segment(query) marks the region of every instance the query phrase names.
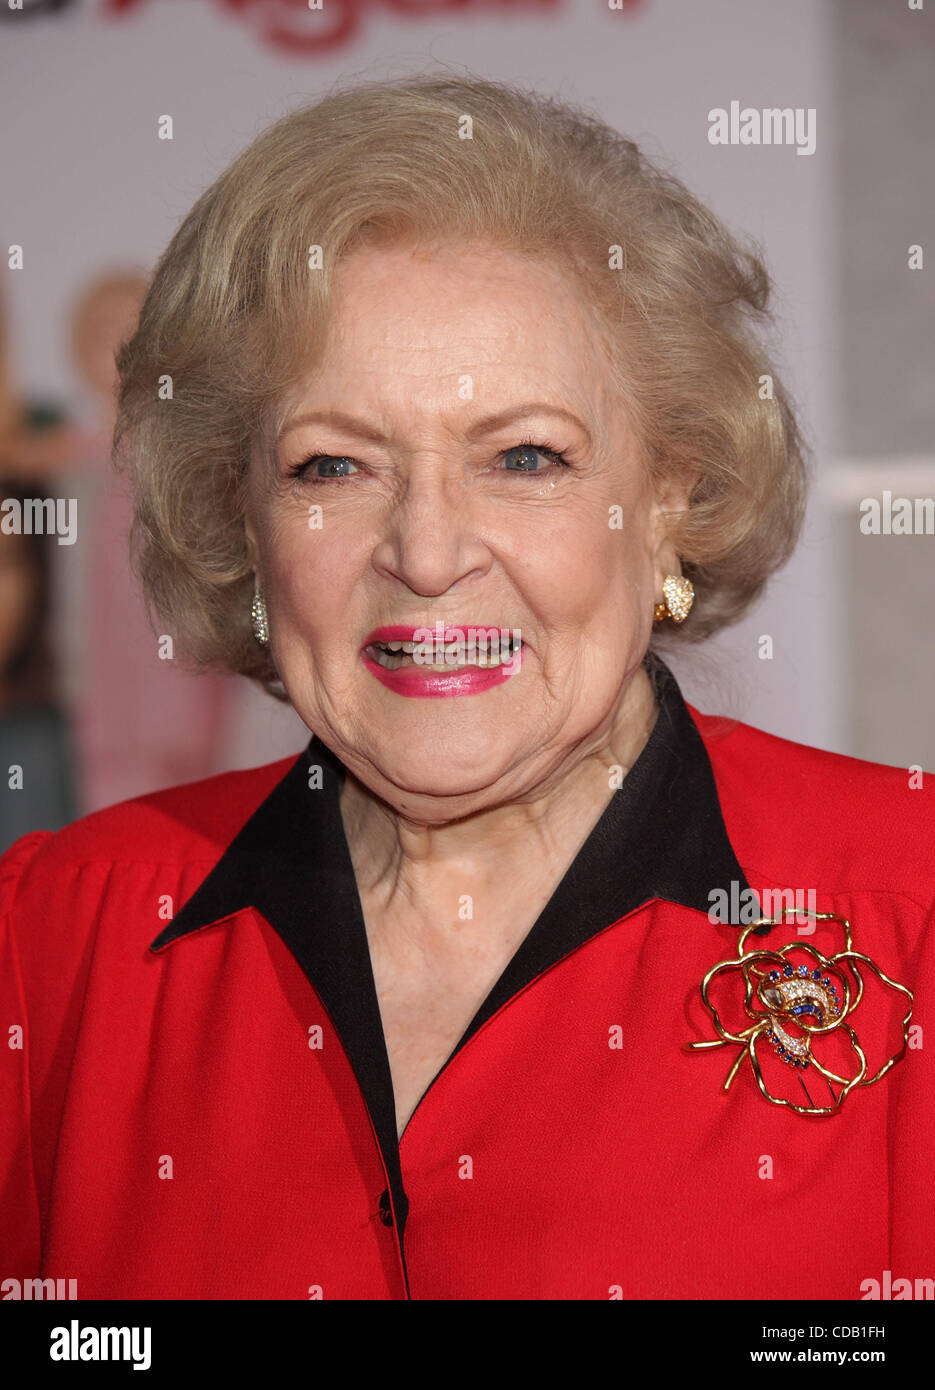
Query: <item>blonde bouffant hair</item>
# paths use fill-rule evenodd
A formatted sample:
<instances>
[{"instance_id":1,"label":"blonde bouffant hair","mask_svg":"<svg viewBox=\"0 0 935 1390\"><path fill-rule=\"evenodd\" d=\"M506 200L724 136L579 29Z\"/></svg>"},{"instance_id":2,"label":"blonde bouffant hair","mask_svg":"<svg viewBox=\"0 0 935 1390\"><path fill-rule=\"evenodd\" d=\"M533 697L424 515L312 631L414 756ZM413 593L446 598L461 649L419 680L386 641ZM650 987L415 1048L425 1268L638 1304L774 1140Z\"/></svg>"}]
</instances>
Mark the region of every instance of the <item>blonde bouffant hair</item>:
<instances>
[{"instance_id":1,"label":"blonde bouffant hair","mask_svg":"<svg viewBox=\"0 0 935 1390\"><path fill-rule=\"evenodd\" d=\"M282 118L259 136L197 200L156 265L134 335L116 354L120 385L113 458L132 480L135 498L133 551L147 600L190 661L246 674L277 694L278 678L268 652L253 639L250 622L253 576L244 530L247 470L253 447L280 427L284 400L314 364L324 342L332 271L340 260L362 244L469 241L549 257L572 276L604 325L607 351L647 469L658 484L674 476L694 478L689 509L672 522L671 537L697 595L689 618L671 634L686 641L701 639L740 617L795 546L805 506L805 448L791 400L778 378L767 345L772 332L769 279L757 248L743 245L673 175L649 161L636 145L587 112L509 85L472 78L425 76L343 88ZM321 268L311 268L313 247L321 247Z\"/></svg>"}]
</instances>

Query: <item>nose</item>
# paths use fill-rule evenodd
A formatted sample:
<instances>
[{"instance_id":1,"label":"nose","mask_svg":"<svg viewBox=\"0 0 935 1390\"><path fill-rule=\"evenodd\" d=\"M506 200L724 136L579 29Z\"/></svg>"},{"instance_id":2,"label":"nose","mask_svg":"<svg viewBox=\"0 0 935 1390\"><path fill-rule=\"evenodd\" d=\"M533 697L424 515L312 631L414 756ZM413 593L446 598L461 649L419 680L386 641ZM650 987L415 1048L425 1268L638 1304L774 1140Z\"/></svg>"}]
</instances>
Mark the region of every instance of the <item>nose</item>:
<instances>
[{"instance_id":1,"label":"nose","mask_svg":"<svg viewBox=\"0 0 935 1390\"><path fill-rule=\"evenodd\" d=\"M404 585L414 593L428 597L442 595L458 585L487 571L491 562L490 552L478 532L476 510L472 502L468 481L457 476L437 458L414 462L398 498L386 514L384 534L374 549L373 563L378 572Z\"/></svg>"}]
</instances>

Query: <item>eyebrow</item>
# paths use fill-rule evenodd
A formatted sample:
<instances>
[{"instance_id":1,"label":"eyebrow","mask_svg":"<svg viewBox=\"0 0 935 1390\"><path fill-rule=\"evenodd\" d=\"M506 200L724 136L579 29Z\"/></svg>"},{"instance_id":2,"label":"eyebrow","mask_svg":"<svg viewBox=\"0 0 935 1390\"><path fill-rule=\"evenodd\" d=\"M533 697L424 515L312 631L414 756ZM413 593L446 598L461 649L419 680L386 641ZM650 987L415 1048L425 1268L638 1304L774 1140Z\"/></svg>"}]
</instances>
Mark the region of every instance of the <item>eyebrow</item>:
<instances>
[{"instance_id":1,"label":"eyebrow","mask_svg":"<svg viewBox=\"0 0 935 1390\"><path fill-rule=\"evenodd\" d=\"M348 431L376 443L385 443L385 438L383 434L351 416L339 411L309 411L296 416L286 422L279 432L276 442L281 441L287 434L306 424L318 423L331 425Z\"/></svg>"},{"instance_id":2,"label":"eyebrow","mask_svg":"<svg viewBox=\"0 0 935 1390\"><path fill-rule=\"evenodd\" d=\"M580 419L570 411L547 402L529 402L484 417L472 424L466 437L471 441L527 417L549 415L562 419L577 427L591 443L590 433ZM289 433L306 424L325 424L346 430L372 442L382 444L388 442L384 434L352 416L343 412L334 410L304 412L287 421L277 436L277 444Z\"/></svg>"},{"instance_id":3,"label":"eyebrow","mask_svg":"<svg viewBox=\"0 0 935 1390\"><path fill-rule=\"evenodd\" d=\"M590 443L590 433L580 419L570 411L547 402L530 402L484 417L473 424L468 432L468 438L472 439L514 423L518 420L526 417L550 415L562 419L576 427L583 433Z\"/></svg>"}]
</instances>

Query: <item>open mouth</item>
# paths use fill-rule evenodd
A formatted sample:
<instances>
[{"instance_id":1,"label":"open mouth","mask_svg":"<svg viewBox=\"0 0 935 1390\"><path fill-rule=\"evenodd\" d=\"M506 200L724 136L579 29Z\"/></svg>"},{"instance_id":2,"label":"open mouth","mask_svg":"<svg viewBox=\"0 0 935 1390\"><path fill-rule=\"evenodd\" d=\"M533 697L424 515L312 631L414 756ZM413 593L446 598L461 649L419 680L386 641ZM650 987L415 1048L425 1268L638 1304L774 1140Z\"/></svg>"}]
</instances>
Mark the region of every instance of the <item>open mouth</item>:
<instances>
[{"instance_id":1,"label":"open mouth","mask_svg":"<svg viewBox=\"0 0 935 1390\"><path fill-rule=\"evenodd\" d=\"M407 666L415 666L427 671L450 672L468 666L490 669L510 663L523 645L521 639L505 633L502 638L474 644L467 642L442 644L435 654L431 643L417 643L413 641L392 641L384 643L371 643L365 649L368 656L384 669L395 670ZM430 652L437 658L429 662L423 658Z\"/></svg>"}]
</instances>

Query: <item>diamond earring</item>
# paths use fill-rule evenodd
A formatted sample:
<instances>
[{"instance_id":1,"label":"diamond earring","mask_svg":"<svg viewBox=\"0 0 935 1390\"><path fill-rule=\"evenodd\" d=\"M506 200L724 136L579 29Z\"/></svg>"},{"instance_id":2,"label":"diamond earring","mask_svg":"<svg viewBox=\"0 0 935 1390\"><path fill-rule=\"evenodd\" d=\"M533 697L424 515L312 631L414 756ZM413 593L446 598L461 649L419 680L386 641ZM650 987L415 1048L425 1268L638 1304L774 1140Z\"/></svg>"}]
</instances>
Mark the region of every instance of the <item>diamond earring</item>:
<instances>
[{"instance_id":1,"label":"diamond earring","mask_svg":"<svg viewBox=\"0 0 935 1390\"><path fill-rule=\"evenodd\" d=\"M654 612L654 621L661 622L668 616L677 624L683 622L690 612L694 599L694 589L690 581L685 577L667 574L663 586L664 601L655 605Z\"/></svg>"},{"instance_id":2,"label":"diamond earring","mask_svg":"<svg viewBox=\"0 0 935 1390\"><path fill-rule=\"evenodd\" d=\"M269 627L266 606L260 591L258 580L255 576L255 587L251 610L251 620L253 633L256 640L260 645L267 645L269 641Z\"/></svg>"}]
</instances>

